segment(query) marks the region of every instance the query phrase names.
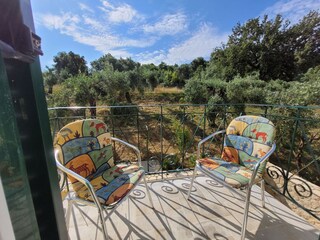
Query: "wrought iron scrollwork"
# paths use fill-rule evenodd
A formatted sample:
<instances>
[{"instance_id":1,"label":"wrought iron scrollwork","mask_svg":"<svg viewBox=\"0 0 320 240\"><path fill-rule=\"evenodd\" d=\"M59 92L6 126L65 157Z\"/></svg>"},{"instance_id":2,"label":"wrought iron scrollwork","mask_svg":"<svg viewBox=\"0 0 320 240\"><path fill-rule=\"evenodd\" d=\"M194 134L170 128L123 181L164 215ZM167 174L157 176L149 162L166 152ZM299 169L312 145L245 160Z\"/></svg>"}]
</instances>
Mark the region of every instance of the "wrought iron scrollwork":
<instances>
[{"instance_id":1,"label":"wrought iron scrollwork","mask_svg":"<svg viewBox=\"0 0 320 240\"><path fill-rule=\"evenodd\" d=\"M268 166L266 170L267 173L269 177L273 179L274 180L278 180L280 181L282 177L283 181L283 184L279 186L276 186L281 189L282 188L284 188L285 184L285 179L286 179L285 175L286 177L284 170L279 167L275 166Z\"/></svg>"},{"instance_id":2,"label":"wrought iron scrollwork","mask_svg":"<svg viewBox=\"0 0 320 240\"><path fill-rule=\"evenodd\" d=\"M290 183L292 183L295 191L300 197L307 198L311 197L313 193L311 188L307 182L302 179L294 177L293 178L289 178ZM288 190L288 195L292 198L289 191Z\"/></svg>"}]
</instances>

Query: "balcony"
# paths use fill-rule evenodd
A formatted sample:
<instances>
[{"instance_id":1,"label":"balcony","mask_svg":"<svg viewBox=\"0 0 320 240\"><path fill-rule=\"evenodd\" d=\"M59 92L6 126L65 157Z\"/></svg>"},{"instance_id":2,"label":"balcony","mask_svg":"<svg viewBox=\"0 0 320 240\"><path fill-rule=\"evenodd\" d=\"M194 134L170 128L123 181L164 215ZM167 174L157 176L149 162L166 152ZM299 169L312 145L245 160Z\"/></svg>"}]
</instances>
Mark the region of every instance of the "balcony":
<instances>
[{"instance_id":1,"label":"balcony","mask_svg":"<svg viewBox=\"0 0 320 240\"><path fill-rule=\"evenodd\" d=\"M121 138L139 147L142 152L143 164L148 173L147 177L155 207L154 211L149 206L144 186L140 185L120 207L106 220L108 233L111 239L240 239L240 234L244 200L203 175L198 175L190 200L185 199L189 188L195 153L195 147L200 139L212 132L226 127L232 118L241 114L234 105L220 105L210 112L208 105L155 105L145 106L98 107L95 112L86 107L50 108L49 112L53 136L63 125L76 119L95 117L101 119L107 123L113 136ZM271 158L265 175L267 184L266 208L261 207L260 187L255 186L252 193L246 239L317 239L319 235L320 218L319 155L317 136L317 126L319 126L318 107L306 107L263 105L244 105L245 113L265 116L275 123L278 132L277 143L277 152ZM69 227L70 239L103 239L96 208L79 205L68 208L67 202L63 201ZM202 155L218 154L221 147L221 139L216 139L203 148ZM135 157L133 153L115 145L118 160L128 160ZM61 180L62 188L67 185ZM62 189L62 196L67 195ZM89 116L93 111L95 116Z\"/></svg>"},{"instance_id":2,"label":"balcony","mask_svg":"<svg viewBox=\"0 0 320 240\"><path fill-rule=\"evenodd\" d=\"M146 196L145 187L141 184L130 196L106 221L110 239L239 239L240 235L244 201L241 198L205 176L199 175L196 179L196 183L189 202L186 198L188 188L190 184L189 172L182 174L177 174L160 181L149 176L148 184L151 188L151 192L154 203L155 209L149 208L149 202ZM266 194L266 208L261 208L260 187L254 186L252 194L246 238L251 239L288 239L292 240L299 239L312 240L316 239L320 231L270 195ZM73 206L70 213L69 226L70 239L102 239L101 227L99 223L97 209L93 207ZM64 204L66 212L68 208L65 200Z\"/></svg>"}]
</instances>

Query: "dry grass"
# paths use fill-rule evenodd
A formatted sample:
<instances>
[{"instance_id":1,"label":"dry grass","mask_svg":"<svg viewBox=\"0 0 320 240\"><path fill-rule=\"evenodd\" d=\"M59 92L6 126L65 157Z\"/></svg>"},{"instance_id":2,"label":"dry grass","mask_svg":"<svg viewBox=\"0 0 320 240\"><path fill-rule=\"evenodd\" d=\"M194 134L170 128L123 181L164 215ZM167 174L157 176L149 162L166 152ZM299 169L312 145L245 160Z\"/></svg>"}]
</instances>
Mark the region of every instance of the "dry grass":
<instances>
[{"instance_id":1,"label":"dry grass","mask_svg":"<svg viewBox=\"0 0 320 240\"><path fill-rule=\"evenodd\" d=\"M161 87L159 86L154 89L154 93L182 93L183 91L184 90L176 87Z\"/></svg>"}]
</instances>

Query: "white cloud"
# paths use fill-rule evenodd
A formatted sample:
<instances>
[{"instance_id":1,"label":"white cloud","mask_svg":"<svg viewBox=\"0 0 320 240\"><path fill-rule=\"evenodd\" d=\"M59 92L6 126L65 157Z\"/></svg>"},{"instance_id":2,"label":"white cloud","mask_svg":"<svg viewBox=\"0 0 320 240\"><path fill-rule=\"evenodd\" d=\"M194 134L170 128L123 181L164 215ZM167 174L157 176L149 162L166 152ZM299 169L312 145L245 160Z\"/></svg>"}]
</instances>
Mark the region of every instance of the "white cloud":
<instances>
[{"instance_id":1,"label":"white cloud","mask_svg":"<svg viewBox=\"0 0 320 240\"><path fill-rule=\"evenodd\" d=\"M320 1L318 0L282 0L269 7L261 13L261 15L265 15L266 14L271 17L273 17L277 15L277 14L281 14L285 19L289 19L292 23L296 23L301 19L309 12L312 10L320 10Z\"/></svg>"},{"instance_id":2,"label":"white cloud","mask_svg":"<svg viewBox=\"0 0 320 240\"><path fill-rule=\"evenodd\" d=\"M97 20L87 16L83 16L83 19L84 23L90 26L94 29L98 31L106 31L106 26L104 24Z\"/></svg>"},{"instance_id":3,"label":"white cloud","mask_svg":"<svg viewBox=\"0 0 320 240\"><path fill-rule=\"evenodd\" d=\"M104 53L110 53L116 57L127 57L131 54L125 49L129 47L134 47L141 48L150 46L154 44L155 40L154 38L131 39L110 33L103 23L99 21L86 16L81 17L75 14L69 13L63 13L59 15L45 14L40 16L41 24L49 29L53 29L58 30L62 34L72 37L74 41L87 45L94 47L98 51Z\"/></svg>"},{"instance_id":4,"label":"white cloud","mask_svg":"<svg viewBox=\"0 0 320 240\"><path fill-rule=\"evenodd\" d=\"M126 4L125 5L118 7L111 11L110 10L109 16L109 20L112 22L117 22L115 23L124 22L131 22L137 15L137 11L130 6Z\"/></svg>"},{"instance_id":5,"label":"white cloud","mask_svg":"<svg viewBox=\"0 0 320 240\"><path fill-rule=\"evenodd\" d=\"M152 25L144 25L143 28L144 32L149 33L154 33L160 35L174 35L178 33L182 32L186 30L188 26L187 21L187 16L182 13L177 13L175 14L170 14L166 15L158 22Z\"/></svg>"},{"instance_id":6,"label":"white cloud","mask_svg":"<svg viewBox=\"0 0 320 240\"><path fill-rule=\"evenodd\" d=\"M193 34L190 38L181 43L170 48L167 52L163 51L156 51L152 53L148 52L146 53L142 53L136 56L140 62L145 63L152 63L158 64L162 61L168 64L180 64L185 62L189 62L198 57L209 57L214 48L220 46L222 42L227 42L228 34L224 33L220 35L216 29L207 24L203 24L197 32Z\"/></svg>"},{"instance_id":7,"label":"white cloud","mask_svg":"<svg viewBox=\"0 0 320 240\"><path fill-rule=\"evenodd\" d=\"M79 6L81 10L86 11L93 13L94 13L94 10L90 8L90 7L83 3L79 3Z\"/></svg>"},{"instance_id":8,"label":"white cloud","mask_svg":"<svg viewBox=\"0 0 320 240\"><path fill-rule=\"evenodd\" d=\"M113 9L114 8L112 4L111 4L107 1L102 1L102 3L104 7Z\"/></svg>"},{"instance_id":9,"label":"white cloud","mask_svg":"<svg viewBox=\"0 0 320 240\"><path fill-rule=\"evenodd\" d=\"M80 20L78 16L77 15L73 15L69 13L64 13L61 15L57 15L49 14L41 15L40 18L41 24L45 26L50 29L61 29L65 27L63 26L67 23L69 26L72 25L79 23Z\"/></svg>"},{"instance_id":10,"label":"white cloud","mask_svg":"<svg viewBox=\"0 0 320 240\"><path fill-rule=\"evenodd\" d=\"M107 1L102 1L102 3L103 7L99 7L100 9L106 13L107 13L107 17L110 22L115 23L129 23L135 20L141 19L142 18L135 9L131 6L127 4L122 4L118 6L113 5L111 4Z\"/></svg>"},{"instance_id":11,"label":"white cloud","mask_svg":"<svg viewBox=\"0 0 320 240\"><path fill-rule=\"evenodd\" d=\"M117 58L122 57L131 57L137 61L144 63L153 63L157 64L163 61L169 64L179 64L189 62L198 57L209 57L214 48L227 40L227 33L221 34L214 28L208 24L201 24L197 31L190 34L188 27L188 17L180 11L174 14L165 14L159 21L152 24L146 24L146 19L142 17L137 11L127 4L112 5L107 1L101 0L101 4L92 10L100 9L104 11L96 11L94 15L81 4L83 11L77 14L69 12L63 12L59 14L38 14L39 18L39 24L49 29L55 30L71 38L76 42L92 47L103 54L110 53ZM173 40L171 36L174 36L175 44L167 49L164 45L160 47L162 50L155 51L146 49L152 46L163 37L169 41ZM120 23L128 23L134 19L139 21L134 21L128 28L131 33L121 31L117 31ZM143 49L141 53L137 53L137 49ZM189 39L183 40L187 35L189 35ZM180 39L180 44L176 39ZM111 23L118 23L116 25Z\"/></svg>"}]
</instances>

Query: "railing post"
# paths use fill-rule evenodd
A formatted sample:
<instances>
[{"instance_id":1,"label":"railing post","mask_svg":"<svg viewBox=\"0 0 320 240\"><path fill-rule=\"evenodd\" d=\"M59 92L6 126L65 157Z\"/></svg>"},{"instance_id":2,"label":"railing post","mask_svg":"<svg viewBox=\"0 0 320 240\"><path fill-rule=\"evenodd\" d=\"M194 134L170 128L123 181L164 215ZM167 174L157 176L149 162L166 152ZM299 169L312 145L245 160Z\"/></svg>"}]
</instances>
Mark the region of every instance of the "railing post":
<instances>
[{"instance_id":1,"label":"railing post","mask_svg":"<svg viewBox=\"0 0 320 240\"><path fill-rule=\"evenodd\" d=\"M57 112L57 109L55 109L54 113L55 111L55 122L54 126L55 126L53 130L52 136L53 140L57 131L58 133L59 127L59 120Z\"/></svg>"},{"instance_id":2,"label":"railing post","mask_svg":"<svg viewBox=\"0 0 320 240\"><path fill-rule=\"evenodd\" d=\"M147 165L148 172L150 171L149 166L149 159L150 161L149 154L149 129L147 125L146 126L147 135L146 144L146 149L147 163L148 167Z\"/></svg>"},{"instance_id":3,"label":"railing post","mask_svg":"<svg viewBox=\"0 0 320 240\"><path fill-rule=\"evenodd\" d=\"M267 118L268 106L265 107L264 117Z\"/></svg>"},{"instance_id":4,"label":"railing post","mask_svg":"<svg viewBox=\"0 0 320 240\"><path fill-rule=\"evenodd\" d=\"M183 132L183 135L182 133L183 138L182 141L183 139L182 146L182 166L184 166L185 154L185 145L186 141L185 136L185 123L184 125L185 119L185 106L183 106L183 116L182 121L183 127L182 125L183 129L182 128Z\"/></svg>"},{"instance_id":5,"label":"railing post","mask_svg":"<svg viewBox=\"0 0 320 240\"><path fill-rule=\"evenodd\" d=\"M161 159L161 177L163 180L163 107L161 103L160 106L160 137L161 153L160 157Z\"/></svg>"},{"instance_id":6,"label":"railing post","mask_svg":"<svg viewBox=\"0 0 320 240\"><path fill-rule=\"evenodd\" d=\"M296 134L298 126L300 119L299 121L300 115L300 110L301 109L297 108L296 118L294 125L294 130L292 134L290 150L287 166L288 167L285 178L284 180L285 180L283 192L283 196L287 190L288 185L288 181L289 177L288 178L290 171L290 167L292 159L294 147L295 137L296 139Z\"/></svg>"},{"instance_id":7,"label":"railing post","mask_svg":"<svg viewBox=\"0 0 320 240\"><path fill-rule=\"evenodd\" d=\"M111 117L112 131L112 136L115 137L115 131L113 117L112 108L110 108ZM115 141L113 141L113 147L115 150Z\"/></svg>"},{"instance_id":8,"label":"railing post","mask_svg":"<svg viewBox=\"0 0 320 240\"><path fill-rule=\"evenodd\" d=\"M226 127L226 121L227 115L226 104L224 104L224 112L223 125L224 130Z\"/></svg>"},{"instance_id":9,"label":"railing post","mask_svg":"<svg viewBox=\"0 0 320 240\"><path fill-rule=\"evenodd\" d=\"M226 129L226 125L227 111L227 106L228 105L224 104L224 112L223 116L224 114L223 121L223 129ZM225 135L224 133L223 138L221 144L221 152L223 151L224 145Z\"/></svg>"},{"instance_id":10,"label":"railing post","mask_svg":"<svg viewBox=\"0 0 320 240\"><path fill-rule=\"evenodd\" d=\"M203 137L204 139L206 135L205 130L206 132L206 120L207 110L207 106L205 103L204 108L204 112L203 117L204 117L203 132ZM204 143L202 146L202 155L203 155L205 147Z\"/></svg>"},{"instance_id":11,"label":"railing post","mask_svg":"<svg viewBox=\"0 0 320 240\"><path fill-rule=\"evenodd\" d=\"M136 116L137 120L137 134L138 136L137 135L138 141L138 147L140 150L140 132L139 117L139 107L137 107L137 112Z\"/></svg>"}]
</instances>

